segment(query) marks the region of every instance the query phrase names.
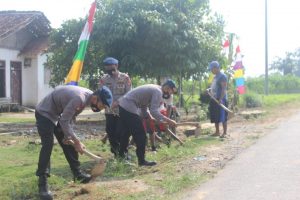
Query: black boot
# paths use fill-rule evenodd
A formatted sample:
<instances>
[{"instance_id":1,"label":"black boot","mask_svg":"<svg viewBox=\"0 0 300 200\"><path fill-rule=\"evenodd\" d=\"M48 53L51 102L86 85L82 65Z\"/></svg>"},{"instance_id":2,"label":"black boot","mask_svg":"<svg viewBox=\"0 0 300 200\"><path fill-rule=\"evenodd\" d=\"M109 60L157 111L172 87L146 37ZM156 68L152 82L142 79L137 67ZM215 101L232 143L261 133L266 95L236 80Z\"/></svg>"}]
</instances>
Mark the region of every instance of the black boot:
<instances>
[{"instance_id":1,"label":"black boot","mask_svg":"<svg viewBox=\"0 0 300 200\"><path fill-rule=\"evenodd\" d=\"M144 160L145 161L139 161L139 166L152 166L156 165L156 162L152 161L148 161Z\"/></svg>"},{"instance_id":2,"label":"black boot","mask_svg":"<svg viewBox=\"0 0 300 200\"><path fill-rule=\"evenodd\" d=\"M53 195L52 195L51 191L48 190L47 176L45 175L41 175L43 176L39 176L38 189L39 187L39 195L41 200L51 200L53 199Z\"/></svg>"},{"instance_id":3,"label":"black boot","mask_svg":"<svg viewBox=\"0 0 300 200\"><path fill-rule=\"evenodd\" d=\"M77 181L79 181L81 183L87 183L92 179L91 175L90 175L86 173L81 171L81 170L77 170L79 171L73 172L74 176L74 182Z\"/></svg>"}]
</instances>

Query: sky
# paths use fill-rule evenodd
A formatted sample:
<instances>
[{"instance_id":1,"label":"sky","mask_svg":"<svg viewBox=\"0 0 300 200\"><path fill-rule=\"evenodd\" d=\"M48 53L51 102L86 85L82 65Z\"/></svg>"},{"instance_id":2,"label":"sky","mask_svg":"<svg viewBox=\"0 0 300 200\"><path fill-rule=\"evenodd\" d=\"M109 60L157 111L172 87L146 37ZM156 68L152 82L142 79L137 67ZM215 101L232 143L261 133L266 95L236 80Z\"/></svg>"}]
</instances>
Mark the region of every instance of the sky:
<instances>
[{"instance_id":1,"label":"sky","mask_svg":"<svg viewBox=\"0 0 300 200\"><path fill-rule=\"evenodd\" d=\"M265 0L210 0L211 10L222 15L226 22L225 32L235 33L239 38L238 42L240 46L241 52L244 56L243 61L246 70L245 77L253 77L261 75L265 73ZM298 21L300 18L300 1L294 0L268 0L268 61L270 65L276 57L284 57L286 52L292 52L300 47L300 24ZM42 11L49 20L53 28L58 28L62 22L71 19L75 19L86 16L89 10L92 0L20 0L0 0L0 10L13 10L24 11L33 10Z\"/></svg>"},{"instance_id":2,"label":"sky","mask_svg":"<svg viewBox=\"0 0 300 200\"><path fill-rule=\"evenodd\" d=\"M253 77L261 75L265 73L265 0L210 0L212 10L223 15L226 22L225 31L235 33L239 38L239 43L241 52L244 56L243 61L246 70L244 75ZM300 18L300 2L296 0L268 0L268 63L271 64L276 57L284 58L286 52L293 52L298 48L300 48L300 23L297 22Z\"/></svg>"}]
</instances>

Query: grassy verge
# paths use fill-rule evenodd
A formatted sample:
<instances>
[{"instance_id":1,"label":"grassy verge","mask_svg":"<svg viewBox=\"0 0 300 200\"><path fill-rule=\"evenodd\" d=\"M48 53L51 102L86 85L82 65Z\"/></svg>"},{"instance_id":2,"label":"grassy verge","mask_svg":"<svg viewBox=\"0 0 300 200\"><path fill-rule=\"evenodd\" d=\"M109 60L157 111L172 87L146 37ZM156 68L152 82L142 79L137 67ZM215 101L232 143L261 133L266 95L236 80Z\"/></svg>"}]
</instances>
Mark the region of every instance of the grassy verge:
<instances>
[{"instance_id":1,"label":"grassy verge","mask_svg":"<svg viewBox=\"0 0 300 200\"><path fill-rule=\"evenodd\" d=\"M71 199L76 196L77 199L114 199L118 200L157 199L174 199L178 194L186 189L198 184L210 177L204 173L194 172L189 165L185 165L184 163L199 155L204 148L213 145L218 145L220 140L205 136L199 138L191 137L186 140L184 146L179 146L177 142L173 141L171 147L163 145L156 154L147 152L147 159L157 161L159 165L152 168L140 168L136 166L136 159L134 150L130 149L130 154L133 156L132 165L127 164L113 159L109 149L108 145L102 145L99 140L85 140L84 142L89 150L106 158L108 162L106 170L100 180L101 186L94 187L85 195L76 195L76 193L83 185L71 183L72 175L60 147L55 145L52 155L52 177L48 180L51 186L51 190L57 195L57 199ZM37 179L34 174L36 169L40 145L28 143L36 138L19 136L0 136L0 199L37 199ZM263 102L264 108L272 109L277 107L295 103L300 101L300 95L271 95L263 97ZM117 185L105 185L105 183L113 182L119 180L123 181L132 180L138 180L143 182L147 187L140 191L134 192L130 192L130 185L128 191L122 191L118 190ZM84 169L91 169L94 163L90 159L85 156L80 156L80 160ZM16 124L24 122L25 118L7 118L0 116L1 122L12 123ZM27 122L35 122L32 118ZM247 139L258 139L256 137Z\"/></svg>"},{"instance_id":2,"label":"grassy verge","mask_svg":"<svg viewBox=\"0 0 300 200\"><path fill-rule=\"evenodd\" d=\"M14 117L10 117L2 116L0 114L0 119L1 123L15 123L22 124L31 123L35 123L35 118L28 118L16 117L18 118Z\"/></svg>"},{"instance_id":3,"label":"grassy verge","mask_svg":"<svg viewBox=\"0 0 300 200\"><path fill-rule=\"evenodd\" d=\"M34 124L35 122L35 118L34 113L24 112L8 112L4 113L0 113L0 124L4 123L9 124L23 125L24 124Z\"/></svg>"},{"instance_id":4,"label":"grassy verge","mask_svg":"<svg viewBox=\"0 0 300 200\"><path fill-rule=\"evenodd\" d=\"M291 103L296 103L300 101L300 94L279 94L261 95L251 91L246 94L240 96L239 107L246 108L255 108L259 107L261 108L268 109L272 108Z\"/></svg>"},{"instance_id":5,"label":"grassy verge","mask_svg":"<svg viewBox=\"0 0 300 200\"><path fill-rule=\"evenodd\" d=\"M262 96L263 104L263 106L267 108L272 108L277 106L281 106L281 105L289 103L298 102L300 101L300 94L271 94L273 95L264 96L266 95Z\"/></svg>"},{"instance_id":6,"label":"grassy verge","mask_svg":"<svg viewBox=\"0 0 300 200\"><path fill-rule=\"evenodd\" d=\"M132 148L129 153L133 156L132 165L113 159L109 151L108 145L102 145L99 140L84 140L87 148L96 153L101 153L102 156L106 157L108 161L106 171L100 180L104 181L139 179L146 183L150 187L146 190L138 193L122 194L115 192L108 187L98 188L93 191L94 198L99 199L104 199L108 198L117 199L145 199L151 196L151 199L161 199L160 195L163 194L164 199L172 198L173 194L202 181L206 178L206 175L196 174L186 169L178 169L178 164L191 157L198 155L201 148L217 144L220 140L208 137L203 138L192 138L187 140L184 146L180 146L174 141L170 147L163 145L157 154L147 153L147 159L151 160L155 160L160 163L157 167L149 168L140 168L136 166L136 160L135 153ZM36 199L37 187L37 178L34 174L36 169L40 145L34 144L29 144L34 138L11 136L1 136L0 159L0 199ZM72 175L59 145L55 145L51 159L52 175L49 179L51 190L58 194L61 199L68 199L74 195L74 189L83 185L75 184L69 184L72 179ZM86 156L81 156L80 160L84 169L91 169L94 163L89 160ZM101 193L101 198L98 198L98 193ZM15 141L11 145L10 141ZM157 177L160 177L158 182Z\"/></svg>"}]
</instances>

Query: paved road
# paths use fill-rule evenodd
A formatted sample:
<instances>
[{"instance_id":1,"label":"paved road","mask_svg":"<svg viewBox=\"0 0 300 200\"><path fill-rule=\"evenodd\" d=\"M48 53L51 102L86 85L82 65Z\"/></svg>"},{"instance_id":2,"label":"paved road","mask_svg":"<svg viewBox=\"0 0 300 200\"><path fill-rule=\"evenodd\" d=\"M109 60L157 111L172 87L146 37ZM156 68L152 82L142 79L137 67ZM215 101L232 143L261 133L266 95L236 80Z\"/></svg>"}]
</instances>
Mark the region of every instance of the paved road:
<instances>
[{"instance_id":1,"label":"paved road","mask_svg":"<svg viewBox=\"0 0 300 200\"><path fill-rule=\"evenodd\" d=\"M239 155L233 160L211 180L204 184L181 199L188 200L274 200L300 200L300 113L290 117L285 123L281 123L278 128L271 130L271 133L261 139L254 145L250 147Z\"/></svg>"}]
</instances>

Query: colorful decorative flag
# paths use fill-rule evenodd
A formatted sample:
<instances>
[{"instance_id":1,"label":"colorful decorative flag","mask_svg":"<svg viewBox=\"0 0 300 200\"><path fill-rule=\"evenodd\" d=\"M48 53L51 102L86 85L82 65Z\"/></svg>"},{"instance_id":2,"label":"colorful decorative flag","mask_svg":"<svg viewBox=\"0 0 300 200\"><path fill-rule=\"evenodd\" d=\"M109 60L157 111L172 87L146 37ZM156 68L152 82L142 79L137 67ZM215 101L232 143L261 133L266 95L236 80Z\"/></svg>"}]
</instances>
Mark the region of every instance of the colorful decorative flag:
<instances>
[{"instance_id":1,"label":"colorful decorative flag","mask_svg":"<svg viewBox=\"0 0 300 200\"><path fill-rule=\"evenodd\" d=\"M214 77L214 75L211 71L209 74L208 80L208 84L211 85L213 81Z\"/></svg>"},{"instance_id":2,"label":"colorful decorative flag","mask_svg":"<svg viewBox=\"0 0 300 200\"><path fill-rule=\"evenodd\" d=\"M228 35L225 41L224 40L222 52L225 56L226 57L228 58L229 54L229 50L230 46L229 36Z\"/></svg>"},{"instance_id":3,"label":"colorful decorative flag","mask_svg":"<svg viewBox=\"0 0 300 200\"><path fill-rule=\"evenodd\" d=\"M244 72L244 67L242 61L242 56L239 45L236 48L235 60L234 63L233 68L234 72L233 79L234 77L236 87L239 94L243 94L245 93L245 89Z\"/></svg>"},{"instance_id":4,"label":"colorful decorative flag","mask_svg":"<svg viewBox=\"0 0 300 200\"><path fill-rule=\"evenodd\" d=\"M78 44L78 49L73 59L73 64L65 80L65 84L70 85L78 85L78 84L83 66L84 59L89 39L89 37L92 31L96 6L96 2L97 1L93 2L89 11L88 21L86 23L79 39Z\"/></svg>"},{"instance_id":5,"label":"colorful decorative flag","mask_svg":"<svg viewBox=\"0 0 300 200\"><path fill-rule=\"evenodd\" d=\"M233 34L228 34L230 35L227 35L225 40L223 44L222 43L223 50L222 48L221 54L222 52L227 59L229 56L230 49L232 45ZM215 75L211 72L209 74L208 80L208 84L211 84L213 80Z\"/></svg>"},{"instance_id":6,"label":"colorful decorative flag","mask_svg":"<svg viewBox=\"0 0 300 200\"><path fill-rule=\"evenodd\" d=\"M234 72L233 78L238 78L243 77L244 73L244 70L242 69L236 69Z\"/></svg>"},{"instance_id":7,"label":"colorful decorative flag","mask_svg":"<svg viewBox=\"0 0 300 200\"><path fill-rule=\"evenodd\" d=\"M228 47L229 49L230 42L229 44L229 39L227 38L223 45L223 48L227 48Z\"/></svg>"}]
</instances>

